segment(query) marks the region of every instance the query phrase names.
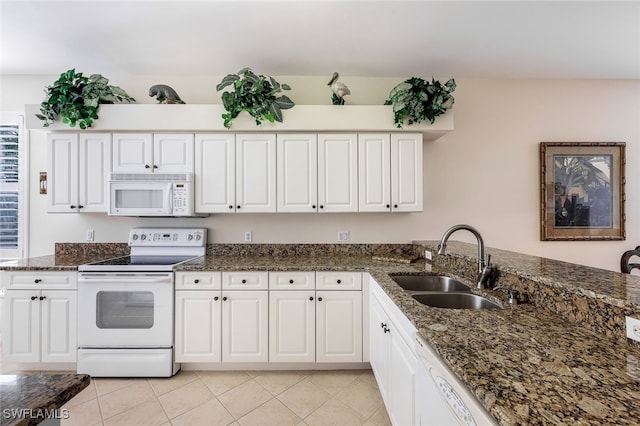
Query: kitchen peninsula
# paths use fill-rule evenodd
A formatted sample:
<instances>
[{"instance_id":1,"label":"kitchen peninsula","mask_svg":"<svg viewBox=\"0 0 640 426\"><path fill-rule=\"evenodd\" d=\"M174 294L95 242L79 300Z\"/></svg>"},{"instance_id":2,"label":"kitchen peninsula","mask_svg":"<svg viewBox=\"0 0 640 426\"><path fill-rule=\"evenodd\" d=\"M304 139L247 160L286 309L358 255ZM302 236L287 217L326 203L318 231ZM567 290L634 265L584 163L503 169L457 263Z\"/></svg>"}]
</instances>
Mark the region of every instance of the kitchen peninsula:
<instances>
[{"instance_id":1,"label":"kitchen peninsula","mask_svg":"<svg viewBox=\"0 0 640 426\"><path fill-rule=\"evenodd\" d=\"M484 311L429 308L415 301L393 281L392 274L436 272L473 282L476 264L476 245L451 242L446 255L436 255L436 241L422 241L411 244L355 244L351 245L309 244L291 245L271 244L216 244L208 246L206 256L177 267L175 272L238 271L361 271L368 273L389 296L451 370L477 398L488 412L502 425L537 424L635 424L640 416L640 346L624 337L624 315L640 318L640 277L628 275L495 249L487 248L498 271L498 288L517 289L527 299L517 305L509 305L504 290L482 290L485 295L502 302L504 308ZM21 270L75 270L74 257L87 261L89 251L100 244L57 244L55 256L19 261L2 269ZM426 248L434 254L430 265L422 256Z\"/></svg>"},{"instance_id":2,"label":"kitchen peninsula","mask_svg":"<svg viewBox=\"0 0 640 426\"><path fill-rule=\"evenodd\" d=\"M2 412L0 419L0 426L28 426L38 424L46 420L50 425L59 423L60 418L66 418L64 412L59 408L90 384L90 376L82 374L66 374L10 375L0 375L0 405Z\"/></svg>"}]
</instances>

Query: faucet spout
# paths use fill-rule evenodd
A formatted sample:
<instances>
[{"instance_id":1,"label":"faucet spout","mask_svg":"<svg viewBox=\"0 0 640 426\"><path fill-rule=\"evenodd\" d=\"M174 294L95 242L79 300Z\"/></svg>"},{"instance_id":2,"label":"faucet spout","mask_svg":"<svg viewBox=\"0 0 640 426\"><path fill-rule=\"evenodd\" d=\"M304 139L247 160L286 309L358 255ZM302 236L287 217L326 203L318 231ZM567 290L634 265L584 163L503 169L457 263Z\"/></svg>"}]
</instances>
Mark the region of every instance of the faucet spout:
<instances>
[{"instance_id":1,"label":"faucet spout","mask_svg":"<svg viewBox=\"0 0 640 426\"><path fill-rule=\"evenodd\" d=\"M491 268L490 261L490 256L485 256L485 248L483 239L478 230L469 225L461 224L460 225L456 225L448 229L443 236L438 247L438 254L442 255L446 253L446 248L448 240L453 233L459 230L466 230L472 233L476 237L478 245L478 271L477 288L486 288L486 284L490 275Z\"/></svg>"}]
</instances>

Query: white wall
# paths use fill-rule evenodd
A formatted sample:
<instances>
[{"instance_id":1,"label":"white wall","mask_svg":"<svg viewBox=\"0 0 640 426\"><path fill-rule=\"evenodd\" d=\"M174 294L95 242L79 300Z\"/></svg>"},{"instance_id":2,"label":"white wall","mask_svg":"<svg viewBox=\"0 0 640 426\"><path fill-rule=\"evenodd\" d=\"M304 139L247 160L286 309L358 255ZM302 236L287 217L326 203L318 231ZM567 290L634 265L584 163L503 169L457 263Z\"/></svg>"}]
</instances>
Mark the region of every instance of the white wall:
<instances>
[{"instance_id":1,"label":"white wall","mask_svg":"<svg viewBox=\"0 0 640 426\"><path fill-rule=\"evenodd\" d=\"M56 241L83 242L86 229L95 229L96 241L119 242L125 241L129 227L147 225L207 226L211 233L210 242L241 242L245 231L251 230L256 243L335 242L337 230L350 230L352 242L408 242L415 239L438 239L449 226L458 223L467 223L478 228L489 246L618 271L620 255L640 242L640 81L580 80L457 80L454 131L434 142L425 142L425 211L420 214L244 214L214 215L205 219L160 219L114 218L103 215L46 214L46 199L37 192L37 172L46 170L46 153L44 132L31 131L31 211L30 256L50 254ZM539 145L541 141L627 142L626 191L627 241L614 242L540 242ZM109 76L112 84L121 86L142 103L156 103L147 94L148 87L159 82L172 85L187 103L219 103L219 94L215 93L215 86L221 77L143 76L116 78ZM55 80L55 76L2 76L1 110L13 110L43 101L43 87ZM297 104L330 104L330 93L326 85L328 77L301 77L283 76L276 78L282 83L289 83L294 89L288 93ZM382 104L391 88L404 78L384 79L342 77L354 93L346 101L353 104ZM455 239L473 241L464 232L455 235Z\"/></svg>"}]
</instances>

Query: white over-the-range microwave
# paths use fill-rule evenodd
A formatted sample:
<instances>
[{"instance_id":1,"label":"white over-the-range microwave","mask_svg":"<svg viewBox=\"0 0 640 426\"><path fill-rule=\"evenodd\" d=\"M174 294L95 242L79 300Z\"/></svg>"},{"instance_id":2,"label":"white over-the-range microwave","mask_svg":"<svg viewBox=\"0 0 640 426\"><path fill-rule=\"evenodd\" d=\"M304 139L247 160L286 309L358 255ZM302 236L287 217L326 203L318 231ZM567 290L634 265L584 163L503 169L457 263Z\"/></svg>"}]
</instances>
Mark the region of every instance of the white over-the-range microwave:
<instances>
[{"instance_id":1,"label":"white over-the-range microwave","mask_svg":"<svg viewBox=\"0 0 640 426\"><path fill-rule=\"evenodd\" d=\"M195 212L193 173L185 173L164 174L159 173L110 173L109 178L109 215L122 216L153 216L176 217L187 217L198 216Z\"/></svg>"}]
</instances>

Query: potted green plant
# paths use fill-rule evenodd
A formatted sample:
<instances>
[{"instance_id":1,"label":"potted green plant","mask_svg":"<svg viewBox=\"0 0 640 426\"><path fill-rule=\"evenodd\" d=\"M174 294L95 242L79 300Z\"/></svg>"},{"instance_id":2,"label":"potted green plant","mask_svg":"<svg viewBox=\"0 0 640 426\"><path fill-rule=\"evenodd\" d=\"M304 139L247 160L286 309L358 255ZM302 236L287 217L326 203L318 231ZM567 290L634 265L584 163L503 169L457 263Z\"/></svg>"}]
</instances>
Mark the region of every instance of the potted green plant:
<instances>
[{"instance_id":1,"label":"potted green plant","mask_svg":"<svg viewBox=\"0 0 640 426\"><path fill-rule=\"evenodd\" d=\"M243 68L236 74L228 74L216 87L217 92L232 84L234 91L223 91L222 98L223 105L227 113L222 115L225 128L230 128L232 120L238 116L240 112L247 111L256 121L256 125L260 125L262 120L283 122L282 110L291 108L296 105L285 95L275 96L283 90L290 90L290 86L286 84L280 84L272 76L257 75L249 68Z\"/></svg>"},{"instance_id":2,"label":"potted green plant","mask_svg":"<svg viewBox=\"0 0 640 426\"><path fill-rule=\"evenodd\" d=\"M444 85L432 78L431 83L421 78L413 77L394 87L389 94L389 98L385 101L384 105L393 105L394 121L395 126L401 129L406 119L408 125L428 120L433 124L437 116L444 114L447 110L451 109L454 103L454 99L451 93L455 90L456 86L454 79L448 80Z\"/></svg>"},{"instance_id":3,"label":"potted green plant","mask_svg":"<svg viewBox=\"0 0 640 426\"><path fill-rule=\"evenodd\" d=\"M59 78L50 86L46 87L46 99L41 103L40 110L41 114L36 114L37 118L45 122L43 127L47 127L55 121L58 117L62 117L62 122L72 127L79 126L82 130L91 127L94 121L98 119L98 109L100 104L110 104L118 102L135 102L134 98L130 97L122 88L108 84L109 80L98 73L87 77L71 69L61 74Z\"/></svg>"}]
</instances>

